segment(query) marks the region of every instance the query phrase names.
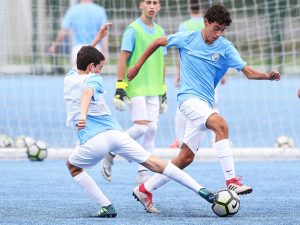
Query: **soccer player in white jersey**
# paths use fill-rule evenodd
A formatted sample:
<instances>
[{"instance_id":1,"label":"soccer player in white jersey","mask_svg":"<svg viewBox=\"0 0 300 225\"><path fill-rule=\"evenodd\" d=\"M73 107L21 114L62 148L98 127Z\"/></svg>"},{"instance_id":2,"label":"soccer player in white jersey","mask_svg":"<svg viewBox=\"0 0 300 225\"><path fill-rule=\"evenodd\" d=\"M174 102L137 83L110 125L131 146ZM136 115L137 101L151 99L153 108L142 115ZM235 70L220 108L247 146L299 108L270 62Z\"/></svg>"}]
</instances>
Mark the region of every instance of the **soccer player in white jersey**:
<instances>
[{"instance_id":1,"label":"soccer player in white jersey","mask_svg":"<svg viewBox=\"0 0 300 225\"><path fill-rule=\"evenodd\" d=\"M236 176L233 156L229 141L228 126L224 118L213 110L215 88L226 72L230 67L242 72L248 79L265 80L280 80L281 76L279 72L274 70L268 73L257 71L248 66L241 58L238 52L231 42L221 36L225 30L231 23L230 13L228 12L227 8L221 5L214 5L208 9L204 17L205 27L200 31L184 32L180 32L167 36L159 38L152 42L145 51L134 66L128 70L128 79L132 80L149 56L160 46L175 47L179 49L180 59L180 76L181 84L177 99L180 110L188 120L183 142L179 155L171 161L180 168L184 168L192 162L198 149L205 132L209 129L213 131L216 135L215 149L221 165L226 181L227 188L233 190L238 194L247 194L252 192L252 188L242 184L240 180ZM155 174L143 184L149 194L154 190L165 184L169 179L162 175Z\"/></svg>"},{"instance_id":2,"label":"soccer player in white jersey","mask_svg":"<svg viewBox=\"0 0 300 225\"><path fill-rule=\"evenodd\" d=\"M150 43L157 38L165 35L163 28L154 22L154 18L160 10L160 0L139 0L139 6L141 10L141 16L128 25L123 35L122 43L118 66L117 82L115 95L113 99L113 105L122 112L125 108L124 100L129 97L130 101L131 117L133 124L127 131L130 137L136 140L141 139L141 143L144 148L151 153L155 146L155 138L157 130L157 125L160 112L163 113L166 109L166 87L164 84L164 52L165 48L160 49L150 57L148 61L141 70L139 78L129 83L126 76L128 68L136 63L137 60ZM106 156L102 162L101 167L102 174L105 179L109 181L112 179L112 166L114 155L115 154L111 153ZM137 171L136 180L139 184L144 182L150 177L147 169L139 164Z\"/></svg>"},{"instance_id":3,"label":"soccer player in white jersey","mask_svg":"<svg viewBox=\"0 0 300 225\"><path fill-rule=\"evenodd\" d=\"M216 195L200 185L187 174L175 166L171 163L152 156L125 132L122 129L116 120L111 115L111 113L103 98L103 81L100 74L105 59L102 53L94 47L106 34L109 26L107 23L99 32L91 46L85 46L80 49L77 55L77 70L71 70L66 76L64 80L64 98L66 103L67 113L67 120L66 125L77 128L80 142L80 146L71 153L67 161L67 166L73 178L88 194L94 201L102 207L98 213L98 217L116 217L117 213L112 203L104 194L92 178L88 174L84 169L92 167L98 163L108 152L113 151L129 161L137 162L154 172L161 173L192 190L212 204ZM146 191L143 186L138 186L133 190L133 194L144 206L147 211L154 213L158 212L152 203L152 197L142 193Z\"/></svg>"}]
</instances>

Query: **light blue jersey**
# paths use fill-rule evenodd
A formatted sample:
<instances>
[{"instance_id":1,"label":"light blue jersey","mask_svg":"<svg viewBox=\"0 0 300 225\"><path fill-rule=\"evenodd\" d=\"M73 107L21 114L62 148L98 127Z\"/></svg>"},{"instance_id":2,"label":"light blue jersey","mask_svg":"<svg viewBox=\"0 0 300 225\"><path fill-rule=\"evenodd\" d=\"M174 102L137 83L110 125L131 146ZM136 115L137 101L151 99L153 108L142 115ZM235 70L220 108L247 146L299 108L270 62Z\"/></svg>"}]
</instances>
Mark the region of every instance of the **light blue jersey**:
<instances>
[{"instance_id":1,"label":"light blue jersey","mask_svg":"<svg viewBox=\"0 0 300 225\"><path fill-rule=\"evenodd\" d=\"M193 31L189 32L179 32L168 36L168 43L167 47L173 46L179 49L180 61L180 88L177 99L179 105L187 99L193 97L206 101L213 109L215 91L214 90L218 83L222 78L228 69L229 67L234 68L238 71L242 70L246 64L241 58L238 52L231 42L222 37L218 38L213 44L207 45L204 41L200 31Z\"/></svg>"},{"instance_id":2,"label":"light blue jersey","mask_svg":"<svg viewBox=\"0 0 300 225\"><path fill-rule=\"evenodd\" d=\"M79 3L68 10L66 14L63 19L61 26L65 29L72 30L74 37L74 44L79 45L86 45L92 43L93 39L97 34L100 28L107 20L107 15L104 8L94 3Z\"/></svg>"},{"instance_id":3,"label":"light blue jersey","mask_svg":"<svg viewBox=\"0 0 300 225\"><path fill-rule=\"evenodd\" d=\"M80 140L80 144L82 144L99 133L100 133L106 130L123 130L119 124L111 115L111 113L103 97L103 81L101 76L96 74L83 75L79 75L76 70L71 70L66 76L64 80L64 97L66 104L67 114L67 118L66 125L70 127L75 127L81 114L80 111L80 107L81 97L84 89L88 87L93 89L93 94L91 102L88 111L86 127L83 129L78 130L78 135Z\"/></svg>"},{"instance_id":4,"label":"light blue jersey","mask_svg":"<svg viewBox=\"0 0 300 225\"><path fill-rule=\"evenodd\" d=\"M132 28L130 27L126 29L123 35L121 49L123 51L132 52L134 51L135 39L135 30ZM136 18L136 22L141 25L141 26L145 31L146 33L150 34L154 34L155 32L155 28L154 26L151 28L144 23L141 19L142 18L138 18L137 20ZM167 51L165 47L164 46L163 51L164 55L166 55Z\"/></svg>"}]
</instances>

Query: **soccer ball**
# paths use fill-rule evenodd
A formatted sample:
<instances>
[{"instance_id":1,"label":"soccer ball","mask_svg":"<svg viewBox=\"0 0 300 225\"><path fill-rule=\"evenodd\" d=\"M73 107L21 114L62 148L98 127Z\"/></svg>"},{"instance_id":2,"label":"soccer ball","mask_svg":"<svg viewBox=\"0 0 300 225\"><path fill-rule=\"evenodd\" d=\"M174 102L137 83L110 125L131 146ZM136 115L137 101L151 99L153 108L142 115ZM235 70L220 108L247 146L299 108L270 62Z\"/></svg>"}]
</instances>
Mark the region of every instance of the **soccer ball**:
<instances>
[{"instance_id":1,"label":"soccer ball","mask_svg":"<svg viewBox=\"0 0 300 225\"><path fill-rule=\"evenodd\" d=\"M292 140L290 137L282 135L283 136L279 136L276 140L274 144L274 147L281 148L293 148L294 144L293 138Z\"/></svg>"},{"instance_id":2,"label":"soccer ball","mask_svg":"<svg viewBox=\"0 0 300 225\"><path fill-rule=\"evenodd\" d=\"M12 138L9 136L5 134L0 134L0 148L2 148L13 147L14 143Z\"/></svg>"},{"instance_id":3,"label":"soccer ball","mask_svg":"<svg viewBox=\"0 0 300 225\"><path fill-rule=\"evenodd\" d=\"M36 140L38 141L34 142L30 145L26 146L28 159L32 161L40 161L44 160L47 156L48 152L47 151L47 146L45 142L40 140Z\"/></svg>"},{"instance_id":4,"label":"soccer ball","mask_svg":"<svg viewBox=\"0 0 300 225\"><path fill-rule=\"evenodd\" d=\"M36 141L32 138L27 136L22 135L17 137L16 136L15 143L15 147L20 148L24 148L33 144Z\"/></svg>"},{"instance_id":5,"label":"soccer ball","mask_svg":"<svg viewBox=\"0 0 300 225\"><path fill-rule=\"evenodd\" d=\"M238 195L233 191L226 189L222 189L216 193L217 195L217 197L215 201L212 206L212 209L214 213L218 216L223 217L228 216L232 216L237 213L240 207L240 200Z\"/></svg>"}]
</instances>

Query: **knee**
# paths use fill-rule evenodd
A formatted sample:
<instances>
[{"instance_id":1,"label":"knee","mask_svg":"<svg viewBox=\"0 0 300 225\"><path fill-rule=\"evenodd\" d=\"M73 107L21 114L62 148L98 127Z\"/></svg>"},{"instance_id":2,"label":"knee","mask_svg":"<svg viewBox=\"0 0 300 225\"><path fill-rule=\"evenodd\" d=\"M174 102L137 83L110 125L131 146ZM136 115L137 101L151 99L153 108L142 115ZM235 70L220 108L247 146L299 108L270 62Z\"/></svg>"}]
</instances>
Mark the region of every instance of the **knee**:
<instances>
[{"instance_id":1,"label":"knee","mask_svg":"<svg viewBox=\"0 0 300 225\"><path fill-rule=\"evenodd\" d=\"M228 135L228 126L225 120L223 118L215 124L214 130L217 136L223 136L227 137Z\"/></svg>"},{"instance_id":2,"label":"knee","mask_svg":"<svg viewBox=\"0 0 300 225\"><path fill-rule=\"evenodd\" d=\"M172 163L181 169L183 169L188 166L193 162L195 155L193 154L187 154L180 152L180 153L176 158L172 160Z\"/></svg>"},{"instance_id":3,"label":"knee","mask_svg":"<svg viewBox=\"0 0 300 225\"><path fill-rule=\"evenodd\" d=\"M147 125L139 124L134 124L134 126L136 130L136 131L139 135L143 135L147 132L148 126Z\"/></svg>"},{"instance_id":4,"label":"knee","mask_svg":"<svg viewBox=\"0 0 300 225\"><path fill-rule=\"evenodd\" d=\"M149 135L153 135L153 137L156 133L157 129L157 122L149 122L147 128L147 132Z\"/></svg>"},{"instance_id":5,"label":"knee","mask_svg":"<svg viewBox=\"0 0 300 225\"><path fill-rule=\"evenodd\" d=\"M70 160L67 160L66 163L67 168L68 168L71 175L73 177L77 175L83 171L84 170L73 165L68 161Z\"/></svg>"},{"instance_id":6,"label":"knee","mask_svg":"<svg viewBox=\"0 0 300 225\"><path fill-rule=\"evenodd\" d=\"M223 120L219 125L219 129L222 133L227 134L228 132L228 127L227 123Z\"/></svg>"},{"instance_id":7,"label":"knee","mask_svg":"<svg viewBox=\"0 0 300 225\"><path fill-rule=\"evenodd\" d=\"M228 126L226 122L223 117L222 117L217 113L215 113L211 115L206 122L206 127L210 129L215 132L215 133L217 137L221 137L223 138L228 136Z\"/></svg>"},{"instance_id":8,"label":"knee","mask_svg":"<svg viewBox=\"0 0 300 225\"><path fill-rule=\"evenodd\" d=\"M72 165L69 161L68 159L66 162L66 165L69 170L70 171L72 167Z\"/></svg>"},{"instance_id":9,"label":"knee","mask_svg":"<svg viewBox=\"0 0 300 225\"><path fill-rule=\"evenodd\" d=\"M194 156L185 156L187 157L182 157L181 160L183 163L183 168L187 167L189 165L193 162L194 158Z\"/></svg>"}]
</instances>

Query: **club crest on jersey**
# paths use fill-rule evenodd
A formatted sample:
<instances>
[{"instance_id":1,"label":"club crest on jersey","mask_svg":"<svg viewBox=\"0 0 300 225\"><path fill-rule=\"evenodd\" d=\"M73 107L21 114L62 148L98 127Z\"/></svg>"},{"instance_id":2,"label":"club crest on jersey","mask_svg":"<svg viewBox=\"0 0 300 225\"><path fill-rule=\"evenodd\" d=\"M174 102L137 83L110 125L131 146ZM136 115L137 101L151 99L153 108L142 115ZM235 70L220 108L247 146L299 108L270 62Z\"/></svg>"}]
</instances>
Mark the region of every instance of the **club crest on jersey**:
<instances>
[{"instance_id":1,"label":"club crest on jersey","mask_svg":"<svg viewBox=\"0 0 300 225\"><path fill-rule=\"evenodd\" d=\"M219 60L220 56L220 54L218 53L214 53L211 57L212 60L216 62L217 61Z\"/></svg>"}]
</instances>

